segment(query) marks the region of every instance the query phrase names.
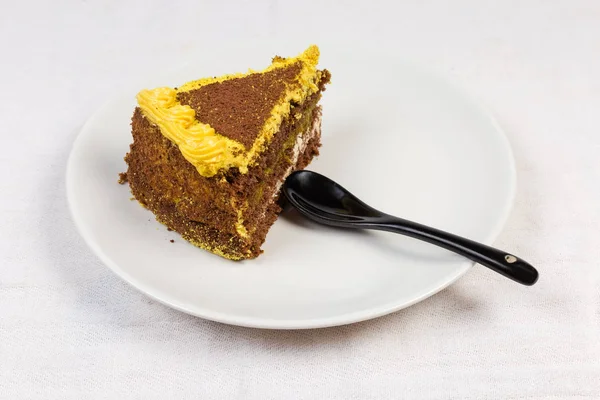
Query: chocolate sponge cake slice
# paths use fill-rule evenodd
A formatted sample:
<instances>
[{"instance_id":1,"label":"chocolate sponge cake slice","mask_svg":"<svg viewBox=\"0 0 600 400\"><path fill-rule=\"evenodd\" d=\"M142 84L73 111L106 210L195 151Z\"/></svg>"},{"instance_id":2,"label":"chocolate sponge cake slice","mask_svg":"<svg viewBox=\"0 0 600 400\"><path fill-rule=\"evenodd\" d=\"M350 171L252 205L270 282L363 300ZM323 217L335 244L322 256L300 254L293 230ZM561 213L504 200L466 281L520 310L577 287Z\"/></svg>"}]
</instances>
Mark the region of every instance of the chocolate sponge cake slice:
<instances>
[{"instance_id":1,"label":"chocolate sponge cake slice","mask_svg":"<svg viewBox=\"0 0 600 400\"><path fill-rule=\"evenodd\" d=\"M125 159L128 166L126 178L136 199L156 215L156 219L195 245L231 260L255 258L259 255L267 233L280 211L277 201L282 183L292 171L305 168L318 153L321 130L321 107L317 104L330 77L329 71L316 69L319 53L317 46L312 46L295 58L275 57L271 65L263 71L229 75L189 82L176 89L166 87L142 91L137 95L138 103L132 118L133 142Z\"/></svg>"}]
</instances>

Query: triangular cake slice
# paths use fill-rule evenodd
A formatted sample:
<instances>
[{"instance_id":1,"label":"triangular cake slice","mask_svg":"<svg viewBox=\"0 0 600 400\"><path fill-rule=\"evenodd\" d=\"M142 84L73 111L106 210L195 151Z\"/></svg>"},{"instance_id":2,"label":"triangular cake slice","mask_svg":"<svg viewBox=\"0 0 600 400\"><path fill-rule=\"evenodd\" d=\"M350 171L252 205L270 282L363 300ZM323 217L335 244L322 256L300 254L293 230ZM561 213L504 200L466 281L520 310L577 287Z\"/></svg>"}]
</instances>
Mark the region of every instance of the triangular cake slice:
<instances>
[{"instance_id":1,"label":"triangular cake slice","mask_svg":"<svg viewBox=\"0 0 600 400\"><path fill-rule=\"evenodd\" d=\"M232 260L255 258L261 253L260 248L270 227L275 221L280 210L277 201L282 183L292 171L305 168L318 153L321 129L321 107L317 104L330 77L329 71L316 69L320 50L313 45L294 59L275 57L271 65L264 70L202 79L186 83L178 88L165 87L142 91L137 95L138 104L132 119L133 142L125 159L129 167L122 180L127 180L136 199L156 215L157 220L195 245Z\"/></svg>"}]
</instances>

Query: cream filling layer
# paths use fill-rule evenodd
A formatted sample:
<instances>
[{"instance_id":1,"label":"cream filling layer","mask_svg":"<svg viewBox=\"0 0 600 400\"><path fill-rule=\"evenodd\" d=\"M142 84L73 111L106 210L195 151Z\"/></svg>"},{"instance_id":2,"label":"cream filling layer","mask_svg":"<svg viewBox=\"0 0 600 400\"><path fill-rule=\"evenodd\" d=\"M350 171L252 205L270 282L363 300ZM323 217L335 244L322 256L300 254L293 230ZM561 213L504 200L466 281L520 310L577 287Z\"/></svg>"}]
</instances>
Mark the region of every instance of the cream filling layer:
<instances>
[{"instance_id":1,"label":"cream filling layer","mask_svg":"<svg viewBox=\"0 0 600 400\"><path fill-rule=\"evenodd\" d=\"M275 187L272 199L273 200L278 196L279 191L285 180L292 172L296 168L300 155L304 153L310 141L320 133L321 127L321 112L317 110L317 116L315 117L311 126L306 132L297 136L295 144L292 150L291 164L285 172L282 178Z\"/></svg>"},{"instance_id":2,"label":"cream filling layer","mask_svg":"<svg viewBox=\"0 0 600 400\"><path fill-rule=\"evenodd\" d=\"M286 170L281 178L274 187L273 192L265 207L265 211L262 213L261 218L265 217L268 208L275 200L285 180L297 166L301 154L305 152L311 140L320 134L321 126L321 114L320 110L316 110L317 114L310 128L297 136L294 146L292 149L291 164ZM248 238L250 234L244 225L243 210L239 208L238 213L238 218L235 226L238 235L244 238Z\"/></svg>"}]
</instances>

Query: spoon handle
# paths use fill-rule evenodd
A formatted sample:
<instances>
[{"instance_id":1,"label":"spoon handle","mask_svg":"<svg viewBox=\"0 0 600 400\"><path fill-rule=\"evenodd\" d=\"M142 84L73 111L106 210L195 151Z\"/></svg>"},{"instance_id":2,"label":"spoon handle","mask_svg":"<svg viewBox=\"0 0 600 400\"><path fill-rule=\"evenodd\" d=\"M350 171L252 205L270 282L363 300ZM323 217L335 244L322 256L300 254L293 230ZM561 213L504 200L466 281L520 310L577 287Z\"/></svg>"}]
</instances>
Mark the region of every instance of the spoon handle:
<instances>
[{"instance_id":1,"label":"spoon handle","mask_svg":"<svg viewBox=\"0 0 600 400\"><path fill-rule=\"evenodd\" d=\"M446 232L410 221L384 214L378 222L369 223L369 228L397 233L425 241L461 255L517 282L526 285L532 285L538 280L538 272L534 267L525 261L511 254L477 242Z\"/></svg>"}]
</instances>

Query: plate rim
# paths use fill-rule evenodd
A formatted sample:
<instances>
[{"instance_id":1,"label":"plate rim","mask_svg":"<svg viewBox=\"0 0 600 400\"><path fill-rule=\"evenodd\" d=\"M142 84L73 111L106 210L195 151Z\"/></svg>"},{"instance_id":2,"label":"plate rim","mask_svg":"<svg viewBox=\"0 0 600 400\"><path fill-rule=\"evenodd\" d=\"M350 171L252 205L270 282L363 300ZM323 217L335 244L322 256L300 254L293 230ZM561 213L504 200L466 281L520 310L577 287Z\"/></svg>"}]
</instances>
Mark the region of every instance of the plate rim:
<instances>
[{"instance_id":1,"label":"plate rim","mask_svg":"<svg viewBox=\"0 0 600 400\"><path fill-rule=\"evenodd\" d=\"M192 308L174 299L168 299L155 294L155 291L139 281L124 270L93 240L93 235L84 222L74 201L75 189L72 177L75 161L75 155L91 125L108 107L132 91L128 86L109 98L89 116L79 131L70 149L65 173L66 185L66 194L69 212L78 232L95 255L121 279L143 294L166 306L193 316L225 324L252 328L289 330L323 328L345 325L369 320L393 313L418 303L440 292L460 279L476 263L469 260L460 263L460 269L454 277L409 301L399 301L354 312L350 312L333 317L325 317L309 319L275 319L239 316L218 312L196 305ZM470 106L482 116L488 119L508 158L510 186L504 208L499 214L494 227L482 243L491 245L501 232L513 209L517 188L516 164L513 151L508 137L494 116L481 100L438 71L434 71L411 60L396 59L396 60L417 69L421 72L431 76L449 88L459 96L469 102Z\"/></svg>"}]
</instances>

